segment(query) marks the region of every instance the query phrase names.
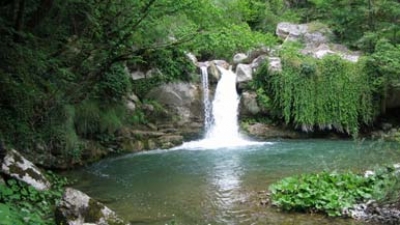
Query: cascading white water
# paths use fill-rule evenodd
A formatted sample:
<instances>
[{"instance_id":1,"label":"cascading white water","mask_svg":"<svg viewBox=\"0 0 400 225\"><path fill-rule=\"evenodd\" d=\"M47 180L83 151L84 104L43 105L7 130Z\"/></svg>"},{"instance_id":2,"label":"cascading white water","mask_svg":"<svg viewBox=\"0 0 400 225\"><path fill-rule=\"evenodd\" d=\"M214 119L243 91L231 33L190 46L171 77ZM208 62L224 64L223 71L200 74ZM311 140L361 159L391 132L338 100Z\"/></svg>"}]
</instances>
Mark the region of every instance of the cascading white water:
<instances>
[{"instance_id":1,"label":"cascading white water","mask_svg":"<svg viewBox=\"0 0 400 225\"><path fill-rule=\"evenodd\" d=\"M206 134L203 140L187 142L180 146L173 149L211 149L249 145L253 145L266 144L262 142L254 142L243 139L239 133L238 118L238 113L239 97L236 90L236 74L229 70L220 67L217 68L221 71L221 78L218 83L212 104L212 107L208 107L211 105L206 105L206 98L204 100L205 116L205 122ZM201 66L202 76L208 76L206 66L202 67ZM209 94L205 86L209 86L207 81L207 85L203 83L204 97ZM204 78L201 82L205 82Z\"/></svg>"},{"instance_id":2,"label":"cascading white water","mask_svg":"<svg viewBox=\"0 0 400 225\"><path fill-rule=\"evenodd\" d=\"M203 93L203 97L204 113L204 127L207 132L210 128L212 122L211 111L211 106L209 94L209 88L208 75L207 66L202 66L200 67L201 71L201 77Z\"/></svg>"},{"instance_id":3,"label":"cascading white water","mask_svg":"<svg viewBox=\"0 0 400 225\"><path fill-rule=\"evenodd\" d=\"M212 114L214 123L212 125L207 131L206 135L206 139L211 139L215 141L229 141L234 142L239 139L241 139L239 133L239 128L237 120L238 111L239 97L236 90L236 74L231 71L232 70L227 70L221 67L217 67L221 72L221 78L217 86L214 98L212 105Z\"/></svg>"}]
</instances>

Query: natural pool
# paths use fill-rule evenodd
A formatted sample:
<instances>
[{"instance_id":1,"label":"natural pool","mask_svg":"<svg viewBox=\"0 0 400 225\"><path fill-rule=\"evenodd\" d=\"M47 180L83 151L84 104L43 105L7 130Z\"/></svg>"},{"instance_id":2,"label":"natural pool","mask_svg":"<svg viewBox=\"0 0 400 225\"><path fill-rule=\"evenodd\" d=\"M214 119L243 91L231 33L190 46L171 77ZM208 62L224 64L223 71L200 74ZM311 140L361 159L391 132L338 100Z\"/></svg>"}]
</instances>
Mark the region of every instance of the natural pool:
<instances>
[{"instance_id":1,"label":"natural pool","mask_svg":"<svg viewBox=\"0 0 400 225\"><path fill-rule=\"evenodd\" d=\"M77 181L74 187L105 203L122 217L133 224L162 225L172 223L183 225L230 224L257 225L314 225L329 224L338 225L361 224L349 219L334 219L319 215L288 213L279 212L274 208L259 205L259 192L267 190L270 184L284 177L302 173L326 170L345 170L349 169L361 172L367 169L371 169L378 165L384 165L400 162L400 152L391 143L375 142L360 142L337 140L298 140L288 141L284 140L248 146L212 149L201 149L157 150L136 154L132 154L105 160L82 169L68 172L66 176Z\"/></svg>"}]
</instances>

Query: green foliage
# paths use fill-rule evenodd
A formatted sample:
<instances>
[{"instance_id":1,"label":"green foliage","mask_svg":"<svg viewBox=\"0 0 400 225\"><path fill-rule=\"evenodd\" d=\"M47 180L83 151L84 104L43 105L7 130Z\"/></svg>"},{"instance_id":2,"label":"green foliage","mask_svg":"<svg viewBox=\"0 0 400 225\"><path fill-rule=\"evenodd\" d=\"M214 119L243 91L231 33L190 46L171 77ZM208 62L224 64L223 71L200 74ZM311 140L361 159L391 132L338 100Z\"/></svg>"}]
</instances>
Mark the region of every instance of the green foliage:
<instances>
[{"instance_id":1,"label":"green foliage","mask_svg":"<svg viewBox=\"0 0 400 225\"><path fill-rule=\"evenodd\" d=\"M101 1L89 0L59 1L45 1L27 0L14 2L8 1L0 4L0 34L2 40L0 44L0 103L1 111L0 132L8 143L18 148L35 149L33 140L46 144L47 149L53 153L60 152L80 158L84 139L92 139L100 135L112 133L124 124L127 114L122 108L124 96L132 90L142 99L151 88L162 83L178 80L190 81L195 68L185 54L191 51L203 59L210 57L231 57L236 51L243 51L275 43L275 37L253 32L245 21L238 17L225 17L233 9L212 0L189 0L179 1L161 0L135 1L131 0ZM161 71L161 75L157 77L131 82L125 68L125 64L145 71L156 68ZM250 7L247 17L261 13L262 6L258 3L259 7ZM143 115L139 115L138 120L144 121Z\"/></svg>"},{"instance_id":2,"label":"green foliage","mask_svg":"<svg viewBox=\"0 0 400 225\"><path fill-rule=\"evenodd\" d=\"M262 89L262 97L266 95L272 100L274 109L280 113L286 123L291 123L301 128L306 131L312 131L316 126L321 129L334 129L356 135L361 122L362 123L368 124L372 121L374 114L374 109L372 99L373 84L367 75L362 72L363 64L350 63L336 56L327 56L320 60L301 55L296 51L288 50L284 51L282 56L283 72L278 74L269 72L267 63L256 73L254 84L260 93ZM272 104L268 101L260 101L261 104L268 107Z\"/></svg>"},{"instance_id":3,"label":"green foliage","mask_svg":"<svg viewBox=\"0 0 400 225\"><path fill-rule=\"evenodd\" d=\"M0 223L5 225L18 224L54 224L53 212L56 203L61 199L63 191L63 187L67 182L65 178L62 178L52 173L48 174L52 182L52 189L47 191L39 191L30 186L12 179L7 181L7 184L0 184L0 216L2 219Z\"/></svg>"},{"instance_id":4,"label":"green foliage","mask_svg":"<svg viewBox=\"0 0 400 225\"><path fill-rule=\"evenodd\" d=\"M263 46L271 46L277 44L277 39L273 35L269 34L264 34L260 32L252 31L250 27L245 23L239 24L231 24L227 26L222 27L217 30L210 32L204 32L204 34L200 36L196 37L192 45L189 45L188 48L193 52L201 57L206 59L213 58L232 58L233 55L238 52L245 52L251 49Z\"/></svg>"},{"instance_id":5,"label":"green foliage","mask_svg":"<svg viewBox=\"0 0 400 225\"><path fill-rule=\"evenodd\" d=\"M115 64L110 67L108 72L104 73L102 79L97 83L95 88L97 93L95 95L99 100L117 103L120 103L122 99L129 91L131 86L129 76L124 68L122 64Z\"/></svg>"},{"instance_id":6,"label":"green foliage","mask_svg":"<svg viewBox=\"0 0 400 225\"><path fill-rule=\"evenodd\" d=\"M148 121L145 114L143 110L137 109L131 116L129 120L130 122L131 123L135 125L144 124L146 124Z\"/></svg>"},{"instance_id":7,"label":"green foliage","mask_svg":"<svg viewBox=\"0 0 400 225\"><path fill-rule=\"evenodd\" d=\"M259 104L263 106L263 107L267 109L271 109L272 107L272 102L270 98L265 92L262 88L258 88L256 91L257 96L257 100Z\"/></svg>"},{"instance_id":8,"label":"green foliage","mask_svg":"<svg viewBox=\"0 0 400 225\"><path fill-rule=\"evenodd\" d=\"M308 22L317 20L322 21L332 28L337 38L342 42L348 43L351 47L360 48L369 52L373 52L372 49L378 39L383 38L387 38L393 43L400 43L399 33L400 29L398 18L400 7L400 2L393 0L377 1L367 0L369 1L359 0L352 1L340 0L329 1L325 0L309 0L307 1L300 1L304 4L292 4L292 9L298 11L301 17L303 22Z\"/></svg>"},{"instance_id":9,"label":"green foliage","mask_svg":"<svg viewBox=\"0 0 400 225\"><path fill-rule=\"evenodd\" d=\"M140 79L132 81L132 90L139 98L144 99L146 95L151 89L160 85L164 83L163 77L157 76L149 78L141 79Z\"/></svg>"},{"instance_id":10,"label":"green foliage","mask_svg":"<svg viewBox=\"0 0 400 225\"><path fill-rule=\"evenodd\" d=\"M386 99L390 90L398 87L400 83L400 45L392 45L388 40L384 39L380 39L377 43L374 49L375 52L368 57L365 62L364 70L363 72L367 74L374 83L374 90L376 102L375 103L376 105L380 105L380 109L381 113L385 113L386 107Z\"/></svg>"},{"instance_id":11,"label":"green foliage","mask_svg":"<svg viewBox=\"0 0 400 225\"><path fill-rule=\"evenodd\" d=\"M121 127L122 127L125 115L125 110L123 105L121 105L110 107L101 107L97 101L86 100L82 102L76 106L76 115L74 121L75 127L78 134L84 137L94 137L96 134L105 133L111 134Z\"/></svg>"},{"instance_id":12,"label":"green foliage","mask_svg":"<svg viewBox=\"0 0 400 225\"><path fill-rule=\"evenodd\" d=\"M162 73L158 75L158 79L162 80L163 83L177 81L190 81L190 74L195 73L195 66L186 55L184 51L180 49L166 48L166 49L155 51L148 51L145 59L148 63L150 68L158 68ZM150 83L153 81L147 79L144 81L149 81Z\"/></svg>"},{"instance_id":13,"label":"green foliage","mask_svg":"<svg viewBox=\"0 0 400 225\"><path fill-rule=\"evenodd\" d=\"M381 199L386 196L398 179L392 168L385 168L376 171L374 175L366 177L349 172L337 173L324 172L315 174L307 174L285 178L270 186L272 203L282 209L286 211L313 212L323 212L331 216L341 216L343 209L358 203L365 202L372 199Z\"/></svg>"}]
</instances>

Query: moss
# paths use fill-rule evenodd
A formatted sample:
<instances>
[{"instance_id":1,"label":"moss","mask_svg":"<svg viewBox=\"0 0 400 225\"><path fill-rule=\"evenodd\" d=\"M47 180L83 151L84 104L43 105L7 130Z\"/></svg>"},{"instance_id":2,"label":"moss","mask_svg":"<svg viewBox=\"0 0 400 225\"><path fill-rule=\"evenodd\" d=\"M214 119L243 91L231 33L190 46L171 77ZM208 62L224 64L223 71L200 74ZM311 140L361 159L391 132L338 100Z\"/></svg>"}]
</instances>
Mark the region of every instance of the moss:
<instances>
[{"instance_id":1,"label":"moss","mask_svg":"<svg viewBox=\"0 0 400 225\"><path fill-rule=\"evenodd\" d=\"M10 151L12 152L9 152L10 155L11 153L13 157L15 161L15 162L20 163L22 163L20 164L24 163L24 159L23 158L20 154L15 151Z\"/></svg>"},{"instance_id":2,"label":"moss","mask_svg":"<svg viewBox=\"0 0 400 225\"><path fill-rule=\"evenodd\" d=\"M16 174L21 178L22 178L26 175L27 175L38 181L44 182L48 182L43 178L43 176L37 173L34 169L30 168L24 170L20 167L15 164L13 164L9 166L10 171L11 172L9 173Z\"/></svg>"},{"instance_id":3,"label":"moss","mask_svg":"<svg viewBox=\"0 0 400 225\"><path fill-rule=\"evenodd\" d=\"M103 216L107 223L107 224L112 225L123 225L125 224L121 219L117 218L115 214L110 216L109 218L104 217L103 213L102 212L105 208L105 206L95 200L91 199L89 201L88 210L85 215L85 222L93 223L97 223Z\"/></svg>"},{"instance_id":4,"label":"moss","mask_svg":"<svg viewBox=\"0 0 400 225\"><path fill-rule=\"evenodd\" d=\"M90 199L89 202L88 210L86 213L85 218L85 222L98 222L103 215L101 211L104 207L104 206L100 204L96 201L92 199Z\"/></svg>"}]
</instances>

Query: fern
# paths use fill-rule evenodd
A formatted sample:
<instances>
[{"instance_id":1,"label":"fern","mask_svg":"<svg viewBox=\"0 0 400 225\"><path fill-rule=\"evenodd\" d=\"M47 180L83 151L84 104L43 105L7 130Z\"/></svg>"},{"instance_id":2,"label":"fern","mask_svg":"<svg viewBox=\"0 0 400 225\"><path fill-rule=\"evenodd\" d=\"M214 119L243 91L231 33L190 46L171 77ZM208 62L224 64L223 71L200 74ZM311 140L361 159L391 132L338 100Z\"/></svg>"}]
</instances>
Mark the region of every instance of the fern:
<instances>
[{"instance_id":1,"label":"fern","mask_svg":"<svg viewBox=\"0 0 400 225\"><path fill-rule=\"evenodd\" d=\"M273 107L280 112L283 119L287 124L292 124L297 127L301 127L303 131L313 131L316 127L322 130L329 129L334 129L338 131L356 135L361 123L367 124L371 122L375 112L372 100L373 86L367 74L362 72L364 63L351 63L342 59L337 56L328 56L320 60L301 55L291 49L282 53L283 69L282 73L270 73L267 68L267 64L263 65L256 75L254 84L258 88L262 88L273 101Z\"/></svg>"}]
</instances>

